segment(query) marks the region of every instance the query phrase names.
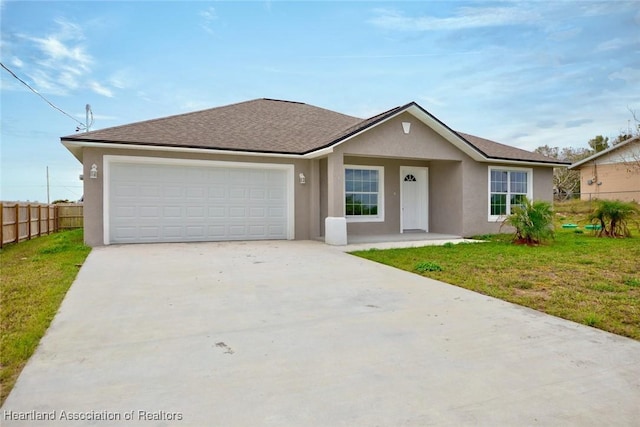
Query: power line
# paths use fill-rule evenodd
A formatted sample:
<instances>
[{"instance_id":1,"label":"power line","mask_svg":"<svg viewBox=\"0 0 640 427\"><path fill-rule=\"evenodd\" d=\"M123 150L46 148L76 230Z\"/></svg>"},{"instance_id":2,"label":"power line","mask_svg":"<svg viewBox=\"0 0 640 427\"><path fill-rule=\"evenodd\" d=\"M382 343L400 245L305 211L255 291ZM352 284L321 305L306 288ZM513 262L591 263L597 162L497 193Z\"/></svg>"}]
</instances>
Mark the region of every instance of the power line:
<instances>
[{"instance_id":1,"label":"power line","mask_svg":"<svg viewBox=\"0 0 640 427\"><path fill-rule=\"evenodd\" d=\"M34 93L44 100L48 104L53 108L80 124L83 128L87 126L87 124L83 123L64 111L60 108L55 105L46 98L35 89L19 77L11 70L7 67L0 61L0 65L15 78L19 81Z\"/></svg>"}]
</instances>

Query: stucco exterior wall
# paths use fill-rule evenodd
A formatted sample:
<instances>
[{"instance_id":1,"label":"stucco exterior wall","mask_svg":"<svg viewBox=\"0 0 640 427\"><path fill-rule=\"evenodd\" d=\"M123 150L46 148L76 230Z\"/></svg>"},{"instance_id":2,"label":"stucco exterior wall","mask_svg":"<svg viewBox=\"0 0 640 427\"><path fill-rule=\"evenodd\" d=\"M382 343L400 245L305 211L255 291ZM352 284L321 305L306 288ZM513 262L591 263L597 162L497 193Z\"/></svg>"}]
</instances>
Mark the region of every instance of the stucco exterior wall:
<instances>
[{"instance_id":1,"label":"stucco exterior wall","mask_svg":"<svg viewBox=\"0 0 640 427\"><path fill-rule=\"evenodd\" d=\"M501 222L489 219L489 188L488 183L490 166L504 167L505 169L522 168L531 168L533 173L533 199L553 202L553 169L544 167L530 167L496 163L492 164L475 162L470 160L463 162L462 178L463 230L462 235L466 237L484 234L492 234L500 232L508 232L510 229L501 228Z\"/></svg>"},{"instance_id":2,"label":"stucco exterior wall","mask_svg":"<svg viewBox=\"0 0 640 427\"><path fill-rule=\"evenodd\" d=\"M640 171L621 163L599 164L595 167L592 161L581 167L580 172L581 196L581 200L601 199L605 199L640 202ZM588 181L592 181L590 185Z\"/></svg>"},{"instance_id":3,"label":"stucco exterior wall","mask_svg":"<svg viewBox=\"0 0 640 427\"><path fill-rule=\"evenodd\" d=\"M164 152L157 151L89 148L83 148L84 177L88 177L91 165L95 163L98 167L99 174L97 179L84 179L84 213L85 243L90 246L99 246L104 244L103 227L103 172L104 168L103 155L114 155L148 157L227 161L233 162L294 164L295 232L295 239L301 240L318 238L312 234L310 208L319 211L319 200L311 198L311 185L319 186L320 184L317 179L308 179L306 184L300 184L298 177L301 172L308 178L313 177L311 160L279 158L255 156L229 156L213 154Z\"/></svg>"},{"instance_id":4,"label":"stucco exterior wall","mask_svg":"<svg viewBox=\"0 0 640 427\"><path fill-rule=\"evenodd\" d=\"M447 234L462 235L464 230L463 226L462 169L462 162L457 162L433 161L430 168L429 205L430 231Z\"/></svg>"},{"instance_id":5,"label":"stucco exterior wall","mask_svg":"<svg viewBox=\"0 0 640 427\"><path fill-rule=\"evenodd\" d=\"M463 160L467 156L426 125L407 112L397 117L381 124L363 134L352 139L337 147L335 151L350 155L428 160ZM411 122L410 134L404 134L401 122Z\"/></svg>"}]
</instances>

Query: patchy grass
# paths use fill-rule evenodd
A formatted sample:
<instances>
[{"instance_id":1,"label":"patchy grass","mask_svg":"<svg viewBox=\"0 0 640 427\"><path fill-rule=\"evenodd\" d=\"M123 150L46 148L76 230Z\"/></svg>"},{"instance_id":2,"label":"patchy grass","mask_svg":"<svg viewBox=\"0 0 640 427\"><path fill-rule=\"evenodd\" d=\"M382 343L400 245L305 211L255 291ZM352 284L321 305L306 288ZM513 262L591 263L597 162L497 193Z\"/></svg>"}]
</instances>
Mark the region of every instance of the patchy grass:
<instances>
[{"instance_id":1,"label":"patchy grass","mask_svg":"<svg viewBox=\"0 0 640 427\"><path fill-rule=\"evenodd\" d=\"M40 237L30 241L9 245L0 251L0 293L1 297L0 326L0 405L4 402L22 369L34 351L57 311L66 293L77 274L80 266L90 252L90 248L84 246L82 230L73 230Z\"/></svg>"},{"instance_id":2,"label":"patchy grass","mask_svg":"<svg viewBox=\"0 0 640 427\"><path fill-rule=\"evenodd\" d=\"M474 243L443 247L431 246L419 248L359 251L355 255L415 273L421 263L438 266L442 269L420 269L419 274L484 294L535 309L553 315L625 336L640 340L640 238L614 239L597 238L590 232L578 235L571 230L559 229L554 241L549 244L535 247L511 244L511 235L482 236L490 242L480 244Z\"/></svg>"}]
</instances>

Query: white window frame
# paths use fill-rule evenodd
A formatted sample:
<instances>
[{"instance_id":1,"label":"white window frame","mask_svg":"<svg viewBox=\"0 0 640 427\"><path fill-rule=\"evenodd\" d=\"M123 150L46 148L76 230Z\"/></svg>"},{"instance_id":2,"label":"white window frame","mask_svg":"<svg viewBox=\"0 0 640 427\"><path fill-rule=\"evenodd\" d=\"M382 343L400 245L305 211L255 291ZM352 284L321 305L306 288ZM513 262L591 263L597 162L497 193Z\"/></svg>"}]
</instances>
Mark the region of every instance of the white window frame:
<instances>
[{"instance_id":1,"label":"white window frame","mask_svg":"<svg viewBox=\"0 0 640 427\"><path fill-rule=\"evenodd\" d=\"M373 170L378 171L379 182L378 191L378 211L377 215L346 215L346 179L344 180L343 189L343 194L344 216L347 222L384 222L385 218L384 211L384 167L380 166L362 165L349 165L345 164L344 166L343 177L346 176L347 169L368 170Z\"/></svg>"},{"instance_id":2,"label":"white window frame","mask_svg":"<svg viewBox=\"0 0 640 427\"><path fill-rule=\"evenodd\" d=\"M527 191L526 196L529 200L533 199L533 168L526 168L506 166L488 166L488 178L487 187L488 191L487 200L487 207L488 221L493 222L504 220L511 210L510 198L511 194L510 189L510 179L511 175L510 172L525 172L527 175ZM504 171L509 172L507 186L507 196L506 200L507 204L507 215L491 215L491 175L492 171Z\"/></svg>"}]
</instances>

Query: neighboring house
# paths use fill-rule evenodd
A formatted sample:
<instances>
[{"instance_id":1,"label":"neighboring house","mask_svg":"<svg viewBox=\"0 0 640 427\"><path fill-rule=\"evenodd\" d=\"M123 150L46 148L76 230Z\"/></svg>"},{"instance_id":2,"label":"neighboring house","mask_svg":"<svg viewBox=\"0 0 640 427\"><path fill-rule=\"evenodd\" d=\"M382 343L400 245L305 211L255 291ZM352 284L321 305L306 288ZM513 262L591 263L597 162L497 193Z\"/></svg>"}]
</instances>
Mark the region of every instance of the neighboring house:
<instances>
[{"instance_id":1,"label":"neighboring house","mask_svg":"<svg viewBox=\"0 0 640 427\"><path fill-rule=\"evenodd\" d=\"M67 136L60 140L84 166L84 218L86 243L93 246L119 243L208 241L270 239L323 239L330 244L346 244L348 235L403 233L417 230L466 236L498 232L501 218L523 197L552 201L552 167L568 165L551 158L455 131L413 102L365 120L297 102L259 99L232 105Z\"/></svg>"},{"instance_id":2,"label":"neighboring house","mask_svg":"<svg viewBox=\"0 0 640 427\"><path fill-rule=\"evenodd\" d=\"M604 199L615 199L625 201L633 201L640 202L640 136L635 136L573 164L568 168L580 171L581 200L590 200L595 198Z\"/></svg>"}]
</instances>

